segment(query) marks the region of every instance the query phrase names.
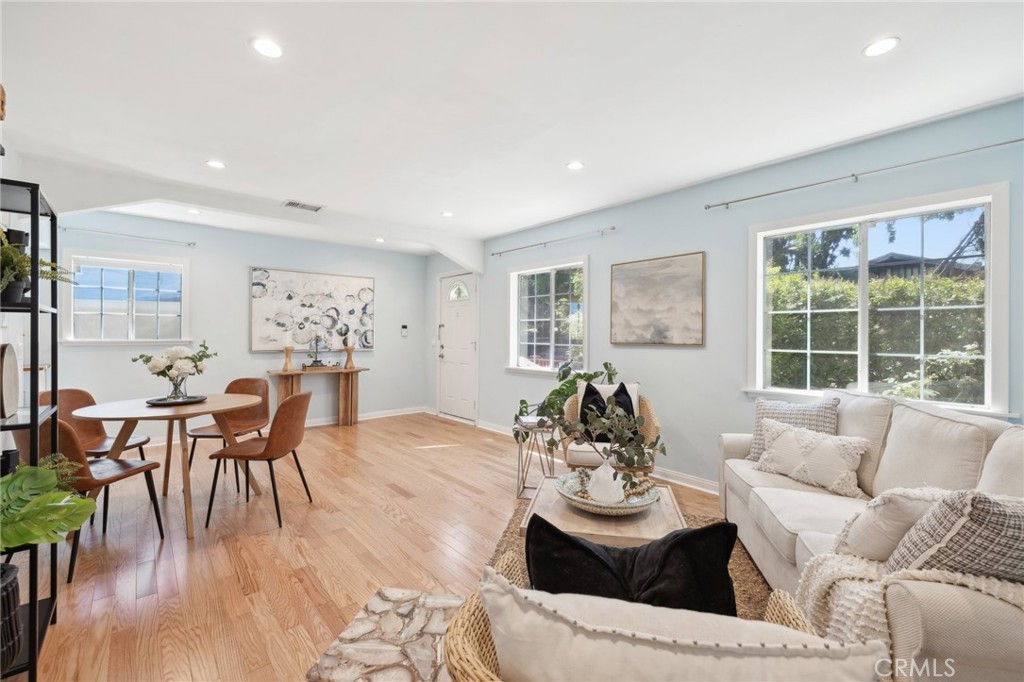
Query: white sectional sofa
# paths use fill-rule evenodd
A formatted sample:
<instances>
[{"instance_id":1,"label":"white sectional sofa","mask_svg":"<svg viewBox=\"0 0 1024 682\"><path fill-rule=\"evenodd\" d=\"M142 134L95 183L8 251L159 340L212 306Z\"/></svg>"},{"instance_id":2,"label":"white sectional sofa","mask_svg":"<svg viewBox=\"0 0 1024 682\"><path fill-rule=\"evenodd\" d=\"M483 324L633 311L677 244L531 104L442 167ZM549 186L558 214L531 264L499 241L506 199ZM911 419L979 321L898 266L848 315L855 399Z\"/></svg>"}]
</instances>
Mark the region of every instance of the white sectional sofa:
<instances>
[{"instance_id":1,"label":"white sectional sofa","mask_svg":"<svg viewBox=\"0 0 1024 682\"><path fill-rule=\"evenodd\" d=\"M990 461L987 456L997 438L1015 427L1002 420L966 414L915 402L841 391L826 391L825 396L840 398L837 434L865 437L871 444L858 469L858 485L870 498L897 487L936 487L950 490L977 488L985 492L1024 497L1024 452L1010 453ZM747 460L752 434L722 434L719 439L720 454L719 503L725 518L737 524L739 538L773 588L794 592L806 562L815 555L832 551L836 537L849 518L865 507L868 501L840 496L780 475L755 470L755 461Z\"/></svg>"},{"instance_id":2,"label":"white sectional sofa","mask_svg":"<svg viewBox=\"0 0 1024 682\"><path fill-rule=\"evenodd\" d=\"M858 486L871 498L893 488L937 487L949 490L974 489L991 494L1024 497L1024 428L1001 421L904 401L831 390L825 397L839 397L837 434L864 437L872 443L858 470ZM937 663L955 661L957 679L1020 680L1024 674L1024 610L982 591L919 577L913 580L894 580L885 582L884 603L892 660L932 666L929 674L893 672L896 679L939 680L944 676ZM783 476L755 470L755 461L746 459L752 439L750 434L721 434L719 442L721 454L720 503L725 518L737 524L739 538L773 588L795 592L806 564L815 556L833 552L836 538L848 520L866 506L868 500L843 497ZM1021 604L1022 585L1013 600Z\"/></svg>"}]
</instances>

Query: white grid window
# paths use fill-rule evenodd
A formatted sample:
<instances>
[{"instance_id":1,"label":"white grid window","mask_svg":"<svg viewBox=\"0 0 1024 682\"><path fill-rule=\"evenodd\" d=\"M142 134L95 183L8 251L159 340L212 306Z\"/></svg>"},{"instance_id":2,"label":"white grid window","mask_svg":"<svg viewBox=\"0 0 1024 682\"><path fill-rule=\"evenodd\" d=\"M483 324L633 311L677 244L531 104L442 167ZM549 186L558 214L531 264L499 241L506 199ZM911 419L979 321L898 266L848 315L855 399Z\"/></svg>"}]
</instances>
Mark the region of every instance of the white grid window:
<instances>
[{"instance_id":1,"label":"white grid window","mask_svg":"<svg viewBox=\"0 0 1024 682\"><path fill-rule=\"evenodd\" d=\"M510 367L552 371L568 361L575 370L585 367L584 311L585 270L582 262L575 262L542 269L514 272L510 276L511 301Z\"/></svg>"},{"instance_id":2,"label":"white grid window","mask_svg":"<svg viewBox=\"0 0 1024 682\"><path fill-rule=\"evenodd\" d=\"M65 329L66 338L70 340L100 342L187 340L187 312L188 272L186 263L153 261L140 258L124 258L74 254L68 258L75 282L71 290Z\"/></svg>"}]
</instances>

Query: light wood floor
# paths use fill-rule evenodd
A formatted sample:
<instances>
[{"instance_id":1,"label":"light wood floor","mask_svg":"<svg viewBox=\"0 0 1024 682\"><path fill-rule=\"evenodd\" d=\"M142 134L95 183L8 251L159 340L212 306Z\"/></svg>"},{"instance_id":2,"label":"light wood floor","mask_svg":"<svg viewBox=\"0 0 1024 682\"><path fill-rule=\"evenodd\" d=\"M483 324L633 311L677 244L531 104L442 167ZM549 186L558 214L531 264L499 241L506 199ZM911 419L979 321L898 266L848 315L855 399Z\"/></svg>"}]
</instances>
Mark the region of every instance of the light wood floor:
<instances>
[{"instance_id":1,"label":"light wood floor","mask_svg":"<svg viewBox=\"0 0 1024 682\"><path fill-rule=\"evenodd\" d=\"M107 536L101 535L99 523L84 529L74 584L65 585L69 546L60 547L59 621L48 633L42 656L40 680L298 680L379 586L396 586L470 594L514 508L516 445L509 437L423 414L364 421L356 426L308 429L299 453L315 502L308 504L291 460L281 460L276 468L285 528L278 529L265 465L253 469L267 492L248 503L235 491L233 477L221 476L210 529L202 529L214 469L205 454L213 450L213 442L200 443L192 476L197 528L194 540L185 539L180 482L172 473L171 496L162 499L166 539L160 543L142 477L114 487ZM717 498L684 488L674 489L684 512L717 515ZM534 461L530 481L535 484L541 473Z\"/></svg>"}]
</instances>

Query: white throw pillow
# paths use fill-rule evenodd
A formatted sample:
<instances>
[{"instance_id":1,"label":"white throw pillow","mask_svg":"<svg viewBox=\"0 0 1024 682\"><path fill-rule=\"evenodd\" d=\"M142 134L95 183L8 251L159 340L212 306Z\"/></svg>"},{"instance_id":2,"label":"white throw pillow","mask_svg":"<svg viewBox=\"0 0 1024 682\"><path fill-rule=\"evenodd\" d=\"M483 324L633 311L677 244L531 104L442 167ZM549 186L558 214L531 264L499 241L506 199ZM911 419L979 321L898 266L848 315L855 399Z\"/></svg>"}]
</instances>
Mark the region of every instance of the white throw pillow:
<instances>
[{"instance_id":1,"label":"white throw pillow","mask_svg":"<svg viewBox=\"0 0 1024 682\"><path fill-rule=\"evenodd\" d=\"M932 508L933 504L943 498L949 491L937 488L898 488L887 491L869 502L865 509L850 519L835 541L835 553L854 555L879 562L886 562L908 531Z\"/></svg>"},{"instance_id":2,"label":"white throw pillow","mask_svg":"<svg viewBox=\"0 0 1024 682\"><path fill-rule=\"evenodd\" d=\"M487 612L503 681L543 680L634 681L760 680L765 682L787 680L875 680L874 665L888 654L882 642L838 644L775 624L576 594L555 594L517 588L488 566L479 587L480 595Z\"/></svg>"},{"instance_id":3,"label":"white throw pillow","mask_svg":"<svg viewBox=\"0 0 1024 682\"><path fill-rule=\"evenodd\" d=\"M873 483L890 426L894 401L884 397L844 390L830 389L823 392L823 398L839 398L836 435L865 437L869 440L870 445L858 468L858 481L861 488L869 494L875 494Z\"/></svg>"},{"instance_id":4,"label":"white throw pillow","mask_svg":"<svg viewBox=\"0 0 1024 682\"><path fill-rule=\"evenodd\" d=\"M1006 431L996 440L984 461L981 476L977 486L978 490L991 494L1008 495L1024 497L1024 427L1014 426Z\"/></svg>"},{"instance_id":5,"label":"white throw pillow","mask_svg":"<svg viewBox=\"0 0 1024 682\"><path fill-rule=\"evenodd\" d=\"M781 474L800 482L821 487L842 496L866 499L866 495L859 488L856 473L861 458L870 445L867 439L847 436L833 436L769 419L762 419L762 427L764 435L765 449L755 466L758 470L776 474Z\"/></svg>"}]
</instances>

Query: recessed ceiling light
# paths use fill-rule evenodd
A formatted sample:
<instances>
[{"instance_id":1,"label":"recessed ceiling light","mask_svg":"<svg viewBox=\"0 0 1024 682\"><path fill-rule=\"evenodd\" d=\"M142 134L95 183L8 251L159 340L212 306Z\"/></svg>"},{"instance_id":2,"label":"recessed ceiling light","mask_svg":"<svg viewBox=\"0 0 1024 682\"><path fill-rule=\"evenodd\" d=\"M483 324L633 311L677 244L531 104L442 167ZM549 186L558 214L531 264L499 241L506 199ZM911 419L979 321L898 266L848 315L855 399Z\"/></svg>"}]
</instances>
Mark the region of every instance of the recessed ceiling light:
<instances>
[{"instance_id":1,"label":"recessed ceiling light","mask_svg":"<svg viewBox=\"0 0 1024 682\"><path fill-rule=\"evenodd\" d=\"M445 218L450 218L454 216L454 213L450 211L442 211L440 215Z\"/></svg>"},{"instance_id":2,"label":"recessed ceiling light","mask_svg":"<svg viewBox=\"0 0 1024 682\"><path fill-rule=\"evenodd\" d=\"M198 215L202 214L202 211L197 209L191 208L186 211L191 214Z\"/></svg>"},{"instance_id":3,"label":"recessed ceiling light","mask_svg":"<svg viewBox=\"0 0 1024 682\"><path fill-rule=\"evenodd\" d=\"M379 237L374 240L378 243L385 243L386 240L383 238Z\"/></svg>"},{"instance_id":4,"label":"recessed ceiling light","mask_svg":"<svg viewBox=\"0 0 1024 682\"><path fill-rule=\"evenodd\" d=\"M213 168L218 169L222 169L226 168L225 163L219 160L214 159L210 159L205 162L207 166Z\"/></svg>"},{"instance_id":5,"label":"recessed ceiling light","mask_svg":"<svg viewBox=\"0 0 1024 682\"><path fill-rule=\"evenodd\" d=\"M862 50L863 54L868 57L874 57L882 55L891 51L900 43L900 37L889 37L873 42Z\"/></svg>"},{"instance_id":6,"label":"recessed ceiling light","mask_svg":"<svg viewBox=\"0 0 1024 682\"><path fill-rule=\"evenodd\" d=\"M267 38L257 38L251 41L251 45L256 52L265 57L273 59L279 58L283 55L283 51L280 45L273 41Z\"/></svg>"},{"instance_id":7,"label":"recessed ceiling light","mask_svg":"<svg viewBox=\"0 0 1024 682\"><path fill-rule=\"evenodd\" d=\"M575 171L580 170L584 168L584 164L580 161L574 160L567 163L566 166L567 169Z\"/></svg>"}]
</instances>

